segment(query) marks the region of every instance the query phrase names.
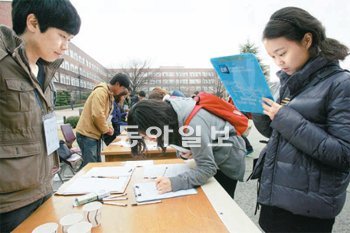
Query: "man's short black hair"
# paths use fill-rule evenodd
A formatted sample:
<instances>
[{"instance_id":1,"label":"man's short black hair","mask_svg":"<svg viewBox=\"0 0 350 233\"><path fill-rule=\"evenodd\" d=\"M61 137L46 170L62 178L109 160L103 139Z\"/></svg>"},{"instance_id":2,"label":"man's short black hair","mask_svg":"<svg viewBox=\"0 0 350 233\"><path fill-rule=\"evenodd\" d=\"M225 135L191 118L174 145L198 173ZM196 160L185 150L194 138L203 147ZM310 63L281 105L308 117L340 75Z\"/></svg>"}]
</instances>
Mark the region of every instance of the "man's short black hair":
<instances>
[{"instance_id":1,"label":"man's short black hair","mask_svg":"<svg viewBox=\"0 0 350 233\"><path fill-rule=\"evenodd\" d=\"M140 97L146 97L146 93L143 91L139 91L138 94Z\"/></svg>"},{"instance_id":2,"label":"man's short black hair","mask_svg":"<svg viewBox=\"0 0 350 233\"><path fill-rule=\"evenodd\" d=\"M46 31L50 27L56 28L64 31L72 35L78 34L81 24L81 20L75 8L69 0L13 0L12 5L12 18L13 30L19 35L25 33L27 16L30 14L34 14L37 19L42 33Z\"/></svg>"},{"instance_id":3,"label":"man's short black hair","mask_svg":"<svg viewBox=\"0 0 350 233\"><path fill-rule=\"evenodd\" d=\"M114 84L119 83L120 86L125 86L123 87L129 88L129 87L131 83L131 82L128 75L124 73L118 73L110 80L110 84L112 85L116 85Z\"/></svg>"}]
</instances>

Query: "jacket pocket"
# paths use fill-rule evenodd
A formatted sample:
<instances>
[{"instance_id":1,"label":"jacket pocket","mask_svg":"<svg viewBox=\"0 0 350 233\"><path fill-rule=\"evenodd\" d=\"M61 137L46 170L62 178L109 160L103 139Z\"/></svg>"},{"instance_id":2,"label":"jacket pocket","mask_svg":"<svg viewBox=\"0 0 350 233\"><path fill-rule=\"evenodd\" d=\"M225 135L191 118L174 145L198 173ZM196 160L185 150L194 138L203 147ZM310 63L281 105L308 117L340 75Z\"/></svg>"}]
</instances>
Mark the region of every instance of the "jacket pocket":
<instances>
[{"instance_id":1,"label":"jacket pocket","mask_svg":"<svg viewBox=\"0 0 350 233\"><path fill-rule=\"evenodd\" d=\"M8 89L5 93L5 98L8 103L7 107L8 106L7 110L11 112L25 112L29 111L31 107L30 104L31 100L30 96L31 96L34 89L30 84L20 80L14 79L5 79L6 84Z\"/></svg>"},{"instance_id":2,"label":"jacket pocket","mask_svg":"<svg viewBox=\"0 0 350 233\"><path fill-rule=\"evenodd\" d=\"M0 193L5 193L12 192L38 186L40 183L40 177L41 171L46 168L42 167L45 160L41 152L41 145L38 141L37 143L28 144L24 145L1 145L0 150Z\"/></svg>"}]
</instances>

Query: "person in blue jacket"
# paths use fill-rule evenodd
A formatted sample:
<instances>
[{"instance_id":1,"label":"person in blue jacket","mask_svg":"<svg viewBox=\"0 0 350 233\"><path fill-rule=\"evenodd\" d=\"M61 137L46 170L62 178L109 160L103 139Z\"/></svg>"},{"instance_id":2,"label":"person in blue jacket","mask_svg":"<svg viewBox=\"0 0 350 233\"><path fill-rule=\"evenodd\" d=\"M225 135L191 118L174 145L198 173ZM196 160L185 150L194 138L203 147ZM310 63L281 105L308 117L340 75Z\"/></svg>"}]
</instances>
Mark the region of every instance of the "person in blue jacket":
<instances>
[{"instance_id":1,"label":"person in blue jacket","mask_svg":"<svg viewBox=\"0 0 350 233\"><path fill-rule=\"evenodd\" d=\"M126 92L119 95L115 96L115 101L113 102L113 106L112 117L111 121L114 131L113 135L109 135L105 134L103 136L103 140L107 146L112 142L116 139L115 138L121 134L120 127L120 126L124 125L128 125L127 124L125 120L127 114L128 113L124 111L124 103L127 93L128 92Z\"/></svg>"},{"instance_id":2,"label":"person in blue jacket","mask_svg":"<svg viewBox=\"0 0 350 233\"><path fill-rule=\"evenodd\" d=\"M111 120L116 136L120 135L120 126L123 125L127 125L126 121L125 123L125 117L126 119L127 112L124 111L124 103L126 95L122 95L120 96L116 96L114 103L114 106L112 114L112 118Z\"/></svg>"},{"instance_id":3,"label":"person in blue jacket","mask_svg":"<svg viewBox=\"0 0 350 233\"><path fill-rule=\"evenodd\" d=\"M253 175L260 178L260 188L258 192L258 202L261 206L259 224L265 232L331 232L336 217L343 208L346 197L346 190L349 183L350 151L350 74L339 67L339 60L344 60L349 53L349 49L338 41L327 37L320 21L301 8L287 7L277 11L272 15L263 32L263 43L268 54L281 69L277 74L281 82L281 86L278 99L274 101L270 99L263 98L264 115L254 115L253 119L257 128L264 136L269 137L269 142L260 155L259 160L254 170Z\"/></svg>"}]
</instances>

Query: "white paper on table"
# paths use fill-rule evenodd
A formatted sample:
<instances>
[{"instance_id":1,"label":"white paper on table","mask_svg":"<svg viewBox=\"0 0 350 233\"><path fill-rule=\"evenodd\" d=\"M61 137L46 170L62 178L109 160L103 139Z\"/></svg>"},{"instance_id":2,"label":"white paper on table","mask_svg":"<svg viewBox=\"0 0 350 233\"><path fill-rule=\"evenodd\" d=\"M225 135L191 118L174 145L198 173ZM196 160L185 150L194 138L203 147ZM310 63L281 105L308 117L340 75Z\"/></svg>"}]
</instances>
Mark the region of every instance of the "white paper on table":
<instances>
[{"instance_id":1,"label":"white paper on table","mask_svg":"<svg viewBox=\"0 0 350 233\"><path fill-rule=\"evenodd\" d=\"M110 145L118 145L122 147L129 147L130 149L131 145L128 141L121 140L119 141L110 143Z\"/></svg>"},{"instance_id":2,"label":"white paper on table","mask_svg":"<svg viewBox=\"0 0 350 233\"><path fill-rule=\"evenodd\" d=\"M115 166L113 167L95 167L89 170L83 177L91 177L104 176L108 177L113 176L113 177L130 176L132 173L134 168L122 166Z\"/></svg>"},{"instance_id":3,"label":"white paper on table","mask_svg":"<svg viewBox=\"0 0 350 233\"><path fill-rule=\"evenodd\" d=\"M56 194L63 195L84 194L103 190L107 192L116 193L123 193L131 177L132 176L126 176L122 177L122 176L117 179L103 178L98 178L80 177L76 179L68 186L63 189L64 190L59 189Z\"/></svg>"},{"instance_id":4,"label":"white paper on table","mask_svg":"<svg viewBox=\"0 0 350 233\"><path fill-rule=\"evenodd\" d=\"M138 161L128 161L124 162L124 166L127 167L140 167L149 166L154 164L154 161L152 160L142 160Z\"/></svg>"},{"instance_id":5,"label":"white paper on table","mask_svg":"<svg viewBox=\"0 0 350 233\"><path fill-rule=\"evenodd\" d=\"M139 183L134 185L134 188L135 198L137 202L141 202L157 200L175 197L197 194L197 192L194 188L186 190L181 190L174 192L170 192L162 194L159 194L157 189L156 188L155 182L148 182L146 183Z\"/></svg>"},{"instance_id":6,"label":"white paper on table","mask_svg":"<svg viewBox=\"0 0 350 233\"><path fill-rule=\"evenodd\" d=\"M161 176L169 177L173 177L183 173L190 170L190 166L187 164L168 164L166 165L163 164L159 165L154 165L144 166L144 178L151 178L149 179L155 178Z\"/></svg>"}]
</instances>

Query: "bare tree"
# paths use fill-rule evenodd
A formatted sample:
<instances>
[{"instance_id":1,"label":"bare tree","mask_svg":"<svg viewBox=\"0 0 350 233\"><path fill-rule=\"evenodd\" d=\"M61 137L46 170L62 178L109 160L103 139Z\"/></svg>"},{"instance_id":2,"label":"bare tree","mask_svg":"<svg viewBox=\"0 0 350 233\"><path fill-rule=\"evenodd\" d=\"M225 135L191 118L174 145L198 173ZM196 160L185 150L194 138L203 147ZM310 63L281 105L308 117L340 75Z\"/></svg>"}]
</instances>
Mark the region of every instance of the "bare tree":
<instances>
[{"instance_id":1,"label":"bare tree","mask_svg":"<svg viewBox=\"0 0 350 233\"><path fill-rule=\"evenodd\" d=\"M152 69L150 68L151 62L148 60L141 60L133 59L126 65L122 66L121 71L129 74L130 78L132 82L131 87L132 92L136 92L142 89L142 87L149 83L149 81L153 79L158 71L159 70Z\"/></svg>"},{"instance_id":2,"label":"bare tree","mask_svg":"<svg viewBox=\"0 0 350 233\"><path fill-rule=\"evenodd\" d=\"M216 78L214 84L215 89L216 91L214 92L216 96L221 97L219 98L223 98L226 93L226 90L224 86L220 80L218 79L220 78Z\"/></svg>"},{"instance_id":3,"label":"bare tree","mask_svg":"<svg viewBox=\"0 0 350 233\"><path fill-rule=\"evenodd\" d=\"M216 74L215 73L215 77L212 79L212 86L210 88L210 92L219 97L222 98L223 98L225 94L226 96L226 90L220 79L218 78Z\"/></svg>"}]
</instances>

